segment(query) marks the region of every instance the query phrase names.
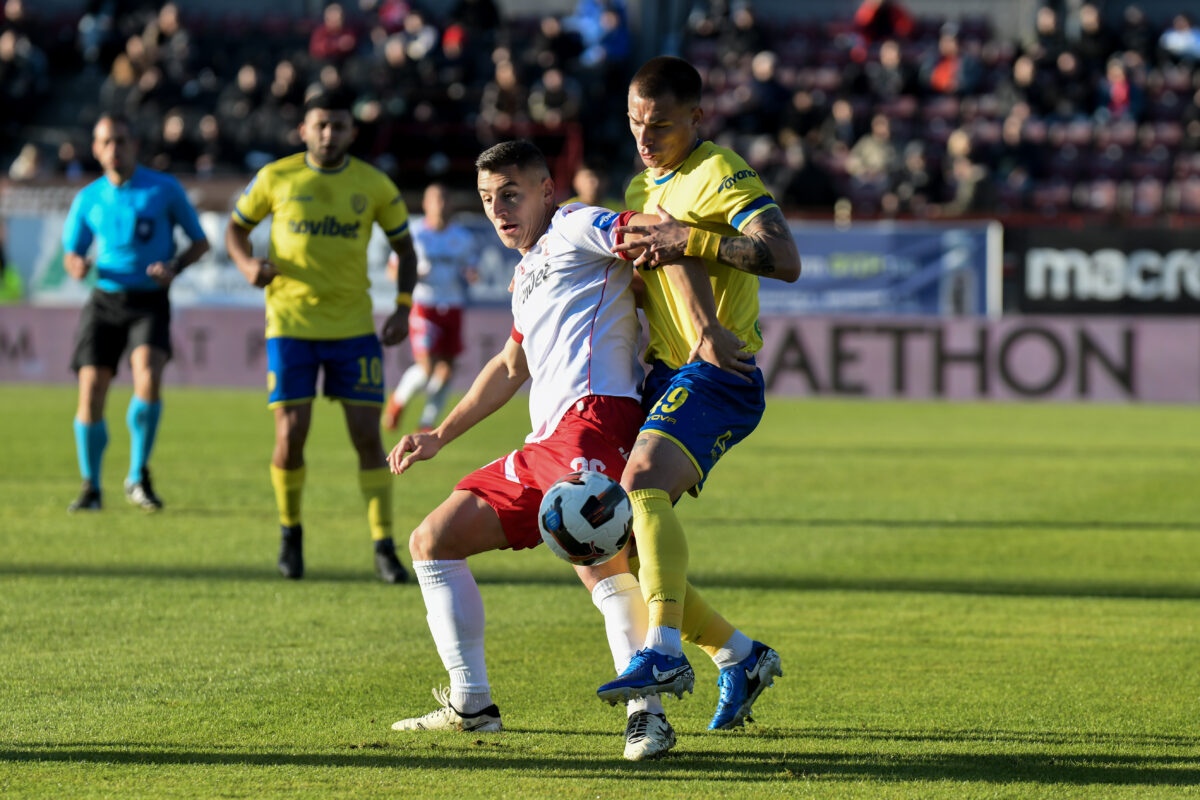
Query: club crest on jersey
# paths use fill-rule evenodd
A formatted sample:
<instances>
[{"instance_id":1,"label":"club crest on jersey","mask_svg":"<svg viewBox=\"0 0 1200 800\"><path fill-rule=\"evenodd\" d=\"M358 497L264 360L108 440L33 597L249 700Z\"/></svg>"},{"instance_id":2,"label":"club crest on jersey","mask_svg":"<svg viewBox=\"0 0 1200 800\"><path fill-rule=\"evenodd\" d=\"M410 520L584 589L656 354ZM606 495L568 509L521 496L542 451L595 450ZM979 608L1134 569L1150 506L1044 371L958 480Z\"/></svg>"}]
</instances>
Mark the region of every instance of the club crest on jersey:
<instances>
[{"instance_id":1,"label":"club crest on jersey","mask_svg":"<svg viewBox=\"0 0 1200 800\"><path fill-rule=\"evenodd\" d=\"M718 194L725 189L731 188L743 179L753 177L758 177L758 173L752 169L745 169L724 177L718 186L717 190Z\"/></svg>"},{"instance_id":2,"label":"club crest on jersey","mask_svg":"<svg viewBox=\"0 0 1200 800\"><path fill-rule=\"evenodd\" d=\"M367 199L365 195L358 193L353 193L350 199L351 206L356 214L361 214L367 208Z\"/></svg>"}]
</instances>

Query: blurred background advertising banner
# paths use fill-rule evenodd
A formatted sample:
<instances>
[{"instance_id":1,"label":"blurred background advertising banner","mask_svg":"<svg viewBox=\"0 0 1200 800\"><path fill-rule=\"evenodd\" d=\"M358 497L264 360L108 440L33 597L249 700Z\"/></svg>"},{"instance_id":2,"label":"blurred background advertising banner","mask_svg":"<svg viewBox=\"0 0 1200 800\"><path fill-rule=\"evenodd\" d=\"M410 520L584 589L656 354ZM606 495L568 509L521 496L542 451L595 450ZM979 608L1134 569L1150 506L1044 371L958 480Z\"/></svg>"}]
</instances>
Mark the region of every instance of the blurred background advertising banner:
<instances>
[{"instance_id":1,"label":"blurred background advertising banner","mask_svg":"<svg viewBox=\"0 0 1200 800\"><path fill-rule=\"evenodd\" d=\"M882 222L843 226L794 221L789 223L799 249L803 268L801 276L794 284L764 279L760 285L760 307L766 313L845 314L849 313L966 316L998 316L1001 310L1002 230L998 222L965 222L948 225Z\"/></svg>"},{"instance_id":2,"label":"blurred background advertising banner","mask_svg":"<svg viewBox=\"0 0 1200 800\"><path fill-rule=\"evenodd\" d=\"M1013 273L1014 304L1018 311L1029 313L1106 314L1195 314L1200 312L1200 230L1157 227L1120 227L1100 228L1090 226L1084 229L1030 228L1010 230L1005 240L1006 260Z\"/></svg>"}]
</instances>

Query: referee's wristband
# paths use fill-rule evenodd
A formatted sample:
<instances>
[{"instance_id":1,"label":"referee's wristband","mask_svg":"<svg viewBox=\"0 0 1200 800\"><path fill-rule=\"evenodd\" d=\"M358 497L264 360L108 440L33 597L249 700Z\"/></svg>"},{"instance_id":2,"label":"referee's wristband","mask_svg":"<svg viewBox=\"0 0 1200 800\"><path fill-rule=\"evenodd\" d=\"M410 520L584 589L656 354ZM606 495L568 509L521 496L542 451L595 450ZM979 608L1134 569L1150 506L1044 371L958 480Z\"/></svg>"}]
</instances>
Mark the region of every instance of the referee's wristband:
<instances>
[{"instance_id":1,"label":"referee's wristband","mask_svg":"<svg viewBox=\"0 0 1200 800\"><path fill-rule=\"evenodd\" d=\"M692 227L689 232L686 246L684 252L685 256L702 258L708 260L717 261L720 241L722 237L716 233Z\"/></svg>"},{"instance_id":2,"label":"referee's wristband","mask_svg":"<svg viewBox=\"0 0 1200 800\"><path fill-rule=\"evenodd\" d=\"M411 308L413 304L412 294L407 292L399 292L396 296L395 303L397 306L401 306Z\"/></svg>"}]
</instances>

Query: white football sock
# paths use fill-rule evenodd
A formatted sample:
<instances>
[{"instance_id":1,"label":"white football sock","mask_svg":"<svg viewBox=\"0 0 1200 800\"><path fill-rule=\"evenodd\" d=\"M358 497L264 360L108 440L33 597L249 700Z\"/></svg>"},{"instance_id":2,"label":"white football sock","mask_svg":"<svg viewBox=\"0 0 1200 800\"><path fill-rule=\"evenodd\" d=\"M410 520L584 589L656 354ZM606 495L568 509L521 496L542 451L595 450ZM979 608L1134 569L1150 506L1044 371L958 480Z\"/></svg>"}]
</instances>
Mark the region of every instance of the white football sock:
<instances>
[{"instance_id":1,"label":"white football sock","mask_svg":"<svg viewBox=\"0 0 1200 800\"><path fill-rule=\"evenodd\" d=\"M631 573L622 573L602 580L593 587L592 594L593 603L604 616L606 632L616 672L620 674L624 671L633 655L644 641L648 622L648 613L636 578ZM643 710L663 714L662 700L657 696L629 700L627 704L627 716Z\"/></svg>"},{"instance_id":2,"label":"white football sock","mask_svg":"<svg viewBox=\"0 0 1200 800\"><path fill-rule=\"evenodd\" d=\"M649 629L645 642L645 647L670 656L677 657L682 656L682 643L680 629L664 626L656 626Z\"/></svg>"},{"instance_id":3,"label":"white football sock","mask_svg":"<svg viewBox=\"0 0 1200 800\"><path fill-rule=\"evenodd\" d=\"M434 560L430 561L414 561L413 565L427 610L427 621L438 652L449 675L451 705L461 713L471 714L492 705L484 654L484 610L479 589L465 560Z\"/></svg>"},{"instance_id":4,"label":"white football sock","mask_svg":"<svg viewBox=\"0 0 1200 800\"><path fill-rule=\"evenodd\" d=\"M393 393L393 399L406 406L414 395L426 385L428 377L419 364L413 364L405 371Z\"/></svg>"},{"instance_id":5,"label":"white football sock","mask_svg":"<svg viewBox=\"0 0 1200 800\"><path fill-rule=\"evenodd\" d=\"M722 670L736 665L745 659L752 653L753 642L739 630L735 630L725 644L718 650L713 659L715 665Z\"/></svg>"}]
</instances>

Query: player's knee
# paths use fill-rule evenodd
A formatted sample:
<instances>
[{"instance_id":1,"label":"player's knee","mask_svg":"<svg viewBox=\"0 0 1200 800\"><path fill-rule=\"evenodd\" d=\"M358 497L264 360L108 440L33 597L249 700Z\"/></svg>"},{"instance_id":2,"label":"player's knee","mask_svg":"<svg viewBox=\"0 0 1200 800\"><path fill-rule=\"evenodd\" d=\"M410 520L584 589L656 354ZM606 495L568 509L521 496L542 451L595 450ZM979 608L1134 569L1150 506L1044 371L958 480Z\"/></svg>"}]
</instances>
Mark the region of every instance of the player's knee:
<instances>
[{"instance_id":1,"label":"player's knee","mask_svg":"<svg viewBox=\"0 0 1200 800\"><path fill-rule=\"evenodd\" d=\"M409 550L411 558L415 561L427 561L454 558L439 527L427 517L411 534L409 540Z\"/></svg>"}]
</instances>

